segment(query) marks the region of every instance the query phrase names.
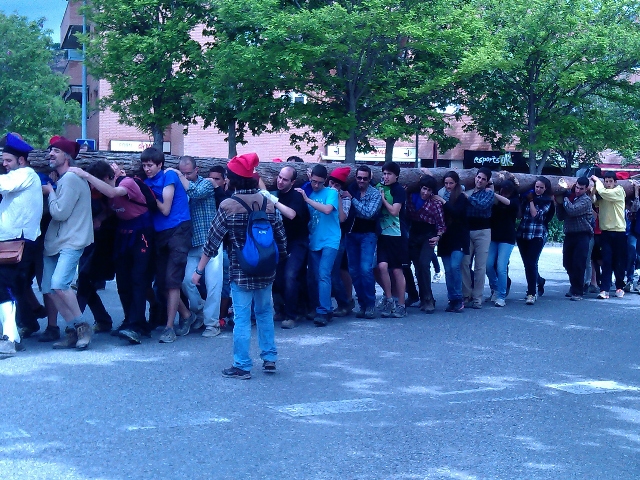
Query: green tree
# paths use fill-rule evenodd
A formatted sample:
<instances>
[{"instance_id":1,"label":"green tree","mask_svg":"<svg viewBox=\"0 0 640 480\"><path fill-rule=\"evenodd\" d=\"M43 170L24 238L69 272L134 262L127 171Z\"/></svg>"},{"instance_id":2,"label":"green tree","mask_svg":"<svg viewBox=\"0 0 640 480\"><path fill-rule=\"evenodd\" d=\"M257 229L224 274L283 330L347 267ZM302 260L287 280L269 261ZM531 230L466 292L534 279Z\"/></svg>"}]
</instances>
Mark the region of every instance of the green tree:
<instances>
[{"instance_id":1,"label":"green tree","mask_svg":"<svg viewBox=\"0 0 640 480\"><path fill-rule=\"evenodd\" d=\"M202 58L201 45L190 36L197 25L204 21L208 12L208 3L202 0L92 0L86 10L93 29L84 39L87 43L87 56L89 71L95 77L107 80L111 86L111 93L102 99L101 108L107 107L117 113L122 123L134 126L150 134L153 138L155 147L161 149L165 130L173 123L187 125L194 120L194 93L195 81Z\"/></svg>"},{"instance_id":2,"label":"green tree","mask_svg":"<svg viewBox=\"0 0 640 480\"><path fill-rule=\"evenodd\" d=\"M640 25L637 21L639 4L632 0L485 0L477 0L478 7L500 50L499 60L461 85L461 102L473 119L467 128L476 130L499 149L512 142L528 150L530 173L539 174L553 150L566 151L589 150L603 147L616 149L626 147L622 136L613 134L628 118L608 118L603 112L604 105L637 106L640 85L632 83L628 74L640 64ZM599 142L587 139L605 124L609 134ZM567 144L567 137L573 137L572 146Z\"/></svg>"},{"instance_id":3,"label":"green tree","mask_svg":"<svg viewBox=\"0 0 640 480\"><path fill-rule=\"evenodd\" d=\"M294 104L288 114L293 125L308 129L302 136L292 135L292 142L314 141L315 134L320 134L328 144L346 141L346 162L354 162L356 150L370 149L369 137L389 133L391 138L414 134L418 128L426 128L436 116L437 93L449 85L467 56L475 49L473 40L479 38L478 18L466 3L449 0L436 0L427 3L416 0L401 2L394 0L319 1L283 3L272 0L260 2L264 17L256 15L255 0L235 2L237 10L251 12L245 18L250 24L243 38L261 45L269 53L270 63L280 75L281 91L305 93L307 101Z\"/></svg>"},{"instance_id":4,"label":"green tree","mask_svg":"<svg viewBox=\"0 0 640 480\"><path fill-rule=\"evenodd\" d=\"M8 16L0 11L0 132L13 131L20 133L24 138L35 146L45 146L49 137L62 132L66 124L79 122L81 111L77 102L65 103L62 94L68 85L65 77L52 71L50 63L53 58L53 45L48 31L43 30L41 21L29 21L24 17L13 15Z\"/></svg>"}]
</instances>

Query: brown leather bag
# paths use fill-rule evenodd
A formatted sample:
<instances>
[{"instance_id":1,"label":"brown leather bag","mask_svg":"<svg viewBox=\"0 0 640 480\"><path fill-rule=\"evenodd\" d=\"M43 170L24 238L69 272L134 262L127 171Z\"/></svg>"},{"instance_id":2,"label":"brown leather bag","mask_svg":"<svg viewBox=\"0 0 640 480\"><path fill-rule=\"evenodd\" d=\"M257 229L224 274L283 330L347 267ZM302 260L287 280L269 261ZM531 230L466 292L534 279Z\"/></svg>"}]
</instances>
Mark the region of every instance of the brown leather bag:
<instances>
[{"instance_id":1,"label":"brown leather bag","mask_svg":"<svg viewBox=\"0 0 640 480\"><path fill-rule=\"evenodd\" d=\"M16 264L20 262L22 258L24 247L24 240L14 240L12 241L4 241L0 242L0 264Z\"/></svg>"}]
</instances>

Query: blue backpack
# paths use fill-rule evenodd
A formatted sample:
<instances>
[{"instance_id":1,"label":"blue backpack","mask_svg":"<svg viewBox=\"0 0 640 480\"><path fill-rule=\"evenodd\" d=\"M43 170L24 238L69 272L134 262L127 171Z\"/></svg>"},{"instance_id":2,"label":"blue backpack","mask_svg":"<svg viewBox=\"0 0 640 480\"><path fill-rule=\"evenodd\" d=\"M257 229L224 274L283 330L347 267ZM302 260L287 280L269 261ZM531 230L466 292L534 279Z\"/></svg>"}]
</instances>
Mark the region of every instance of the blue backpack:
<instances>
[{"instance_id":1,"label":"blue backpack","mask_svg":"<svg viewBox=\"0 0 640 480\"><path fill-rule=\"evenodd\" d=\"M266 277L274 274L279 260L279 252L274 238L273 227L266 213L267 199L263 198L262 206L258 211L251 208L241 199L234 195L231 198L241 204L247 211L249 215L246 234L246 238L244 246L235 249L240 267L245 274L251 276L259 276Z\"/></svg>"}]
</instances>

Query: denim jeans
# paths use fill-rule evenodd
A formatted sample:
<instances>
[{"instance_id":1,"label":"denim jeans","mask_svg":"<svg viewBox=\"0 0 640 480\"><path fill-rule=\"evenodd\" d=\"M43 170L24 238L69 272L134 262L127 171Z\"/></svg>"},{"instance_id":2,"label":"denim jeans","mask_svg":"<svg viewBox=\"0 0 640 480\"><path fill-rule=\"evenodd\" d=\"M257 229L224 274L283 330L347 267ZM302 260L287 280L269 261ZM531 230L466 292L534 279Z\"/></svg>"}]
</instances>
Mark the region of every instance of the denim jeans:
<instances>
[{"instance_id":1,"label":"denim jeans","mask_svg":"<svg viewBox=\"0 0 640 480\"><path fill-rule=\"evenodd\" d=\"M233 351L234 355L233 366L246 371L251 371L252 363L250 354L251 336L251 315L252 303L254 308L260 353L260 359L267 361L277 361L277 352L275 344L275 337L273 316L272 285L263 288L250 290L239 287L236 283L231 282L231 295L234 307Z\"/></svg>"},{"instance_id":2,"label":"denim jeans","mask_svg":"<svg viewBox=\"0 0 640 480\"><path fill-rule=\"evenodd\" d=\"M375 306L375 281L373 271L376 261L376 252L377 238L375 233L349 233L347 236L346 250L348 258L349 270L361 310Z\"/></svg>"},{"instance_id":3,"label":"denim jeans","mask_svg":"<svg viewBox=\"0 0 640 480\"><path fill-rule=\"evenodd\" d=\"M335 299L339 308L347 308L349 303L347 292L341 277L341 268L343 256L345 254L346 238L342 238L334 262L331 275L332 295Z\"/></svg>"},{"instance_id":4,"label":"denim jeans","mask_svg":"<svg viewBox=\"0 0 640 480\"><path fill-rule=\"evenodd\" d=\"M632 282L636 266L637 250L637 236L633 233L629 233L627 236L627 250L626 273L626 277L628 282Z\"/></svg>"},{"instance_id":5,"label":"denim jeans","mask_svg":"<svg viewBox=\"0 0 640 480\"><path fill-rule=\"evenodd\" d=\"M572 295L583 296L585 271L588 260L589 245L592 235L588 232L566 233L563 245L563 265L569 277L570 283L570 291Z\"/></svg>"},{"instance_id":6,"label":"denim jeans","mask_svg":"<svg viewBox=\"0 0 640 480\"><path fill-rule=\"evenodd\" d=\"M212 326L217 325L220 311L220 304L223 279L223 259L222 246L219 247L218 253L215 257L211 257L204 270L204 281L206 288L206 300L203 301L197 286L192 283L191 279L203 252L203 246L190 248L187 257L187 263L185 269L185 276L182 285L182 291L187 297L189 301L189 308L193 313L203 315L205 326Z\"/></svg>"},{"instance_id":7,"label":"denim jeans","mask_svg":"<svg viewBox=\"0 0 640 480\"><path fill-rule=\"evenodd\" d=\"M282 296L284 303L285 314L287 318L294 319L300 313L298 309L300 287L301 283L307 283L302 280L302 274L306 271L308 248L308 240L295 240L287 244L287 248L288 256L286 260L279 263L276 278L276 290Z\"/></svg>"},{"instance_id":8,"label":"denim jeans","mask_svg":"<svg viewBox=\"0 0 640 480\"><path fill-rule=\"evenodd\" d=\"M462 293L462 286L461 265L464 254L460 251L453 251L450 256L443 256L442 258L443 266L445 270L445 277L448 295L448 300L452 302L460 302L463 300Z\"/></svg>"},{"instance_id":9,"label":"denim jeans","mask_svg":"<svg viewBox=\"0 0 640 480\"><path fill-rule=\"evenodd\" d=\"M495 293L496 297L503 300L506 298L507 280L507 272L511 253L514 248L514 244L504 243L492 242L490 243L486 266L486 271L491 290Z\"/></svg>"},{"instance_id":10,"label":"denim jeans","mask_svg":"<svg viewBox=\"0 0 640 480\"><path fill-rule=\"evenodd\" d=\"M318 283L317 292L316 312L321 315L328 315L332 313L331 290L331 275L333 266L338 250L326 247L317 251L309 251L309 266L311 279Z\"/></svg>"}]
</instances>

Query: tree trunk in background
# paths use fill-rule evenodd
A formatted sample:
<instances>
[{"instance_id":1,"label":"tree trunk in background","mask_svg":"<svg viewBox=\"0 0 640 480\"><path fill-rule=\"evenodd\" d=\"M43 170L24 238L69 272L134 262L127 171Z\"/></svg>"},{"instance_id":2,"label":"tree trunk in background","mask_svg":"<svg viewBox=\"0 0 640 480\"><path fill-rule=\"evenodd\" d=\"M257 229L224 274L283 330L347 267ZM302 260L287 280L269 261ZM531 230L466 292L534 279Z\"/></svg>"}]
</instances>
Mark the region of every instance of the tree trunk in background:
<instances>
[{"instance_id":1,"label":"tree trunk in background","mask_svg":"<svg viewBox=\"0 0 640 480\"><path fill-rule=\"evenodd\" d=\"M397 140L398 139L392 138L389 138L385 139L385 162L389 162L393 160L393 152L395 144Z\"/></svg>"},{"instance_id":2,"label":"tree trunk in background","mask_svg":"<svg viewBox=\"0 0 640 480\"><path fill-rule=\"evenodd\" d=\"M161 152L163 152L164 134L163 136L164 133L159 127L156 123L151 126L153 138L153 144L154 148L155 148Z\"/></svg>"}]
</instances>

